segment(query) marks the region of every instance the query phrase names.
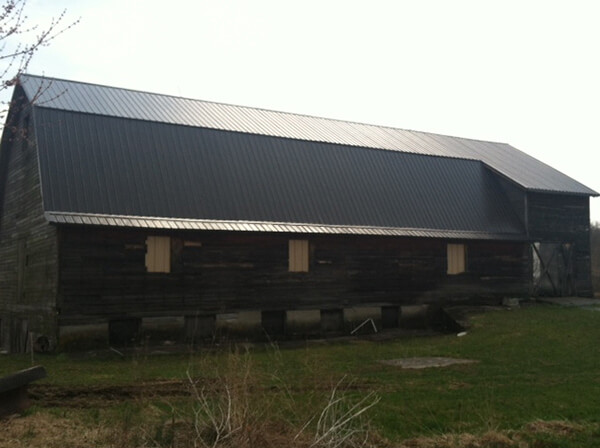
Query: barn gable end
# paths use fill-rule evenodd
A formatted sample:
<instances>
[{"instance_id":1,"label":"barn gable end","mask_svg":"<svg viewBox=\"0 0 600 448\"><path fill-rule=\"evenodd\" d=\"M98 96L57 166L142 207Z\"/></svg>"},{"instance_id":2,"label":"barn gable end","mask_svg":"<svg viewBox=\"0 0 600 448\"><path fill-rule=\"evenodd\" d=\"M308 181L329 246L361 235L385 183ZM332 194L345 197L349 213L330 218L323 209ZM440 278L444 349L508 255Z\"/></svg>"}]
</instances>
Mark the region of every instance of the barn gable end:
<instances>
[{"instance_id":1,"label":"barn gable end","mask_svg":"<svg viewBox=\"0 0 600 448\"><path fill-rule=\"evenodd\" d=\"M58 262L56 228L48 225L43 210L35 132L29 105L25 102L22 90L17 87L2 138L2 146L0 152L0 349L11 351L23 351L32 344L45 349L55 345L57 297L57 278Z\"/></svg>"}]
</instances>

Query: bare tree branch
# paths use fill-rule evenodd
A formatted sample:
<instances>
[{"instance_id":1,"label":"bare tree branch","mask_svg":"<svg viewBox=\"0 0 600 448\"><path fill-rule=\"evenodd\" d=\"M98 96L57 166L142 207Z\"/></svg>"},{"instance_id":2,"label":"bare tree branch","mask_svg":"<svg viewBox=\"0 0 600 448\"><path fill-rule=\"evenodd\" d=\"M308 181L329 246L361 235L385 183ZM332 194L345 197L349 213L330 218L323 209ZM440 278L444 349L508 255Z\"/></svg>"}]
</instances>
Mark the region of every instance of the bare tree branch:
<instances>
[{"instance_id":1,"label":"bare tree branch","mask_svg":"<svg viewBox=\"0 0 600 448\"><path fill-rule=\"evenodd\" d=\"M55 39L63 33L79 23L80 19L65 24L66 16L66 9L62 10L58 16L52 18L49 23L44 26L39 24L31 24L26 12L27 0L4 0L0 5L0 94L16 84L20 75L26 72L35 54L43 47L47 46ZM10 103L6 101L1 101L0 112L0 119L3 124Z\"/></svg>"}]
</instances>

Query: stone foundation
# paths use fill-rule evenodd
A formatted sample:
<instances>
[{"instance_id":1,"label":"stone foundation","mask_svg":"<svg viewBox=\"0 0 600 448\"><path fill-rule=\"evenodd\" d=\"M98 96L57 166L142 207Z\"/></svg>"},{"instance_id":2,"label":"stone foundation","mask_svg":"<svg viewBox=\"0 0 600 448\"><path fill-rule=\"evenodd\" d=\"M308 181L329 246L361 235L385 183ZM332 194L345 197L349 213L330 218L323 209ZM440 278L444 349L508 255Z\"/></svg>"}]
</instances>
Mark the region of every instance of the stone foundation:
<instances>
[{"instance_id":1,"label":"stone foundation","mask_svg":"<svg viewBox=\"0 0 600 448\"><path fill-rule=\"evenodd\" d=\"M386 303L378 306L372 305L330 309L310 309L279 311L242 311L227 313L161 317L125 318L95 324L62 326L59 337L61 349L70 350L84 349L89 347L130 346L146 343L153 345L180 343L201 343L222 339L245 340L268 340L297 339L333 335L370 334L386 329L401 328L425 328L430 325L432 308L426 305L393 306Z\"/></svg>"}]
</instances>

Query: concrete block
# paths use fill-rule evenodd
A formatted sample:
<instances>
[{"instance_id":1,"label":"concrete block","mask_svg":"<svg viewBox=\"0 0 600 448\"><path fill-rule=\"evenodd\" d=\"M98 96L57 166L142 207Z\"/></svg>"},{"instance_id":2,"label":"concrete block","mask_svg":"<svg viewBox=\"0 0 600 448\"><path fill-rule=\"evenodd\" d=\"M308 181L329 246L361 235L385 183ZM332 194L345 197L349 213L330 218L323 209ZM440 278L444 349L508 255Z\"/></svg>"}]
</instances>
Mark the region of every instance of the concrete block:
<instances>
[{"instance_id":1,"label":"concrete block","mask_svg":"<svg viewBox=\"0 0 600 448\"><path fill-rule=\"evenodd\" d=\"M73 350L93 348L104 347L108 346L109 328L108 322L102 322L100 323L78 325L63 325L59 327L59 348L66 350Z\"/></svg>"},{"instance_id":2,"label":"concrete block","mask_svg":"<svg viewBox=\"0 0 600 448\"><path fill-rule=\"evenodd\" d=\"M405 306L401 306L400 317L400 327L405 328L426 328L428 320L428 313L429 305L407 305Z\"/></svg>"},{"instance_id":3,"label":"concrete block","mask_svg":"<svg viewBox=\"0 0 600 448\"><path fill-rule=\"evenodd\" d=\"M222 332L240 335L245 335L249 336L258 333L262 333L261 320L261 311L242 311L244 312L231 313L217 314L215 324L217 332Z\"/></svg>"},{"instance_id":4,"label":"concrete block","mask_svg":"<svg viewBox=\"0 0 600 448\"><path fill-rule=\"evenodd\" d=\"M317 334L320 332L321 322L321 314L320 310L288 310L286 313L286 332L290 334L301 335L308 335Z\"/></svg>"}]
</instances>

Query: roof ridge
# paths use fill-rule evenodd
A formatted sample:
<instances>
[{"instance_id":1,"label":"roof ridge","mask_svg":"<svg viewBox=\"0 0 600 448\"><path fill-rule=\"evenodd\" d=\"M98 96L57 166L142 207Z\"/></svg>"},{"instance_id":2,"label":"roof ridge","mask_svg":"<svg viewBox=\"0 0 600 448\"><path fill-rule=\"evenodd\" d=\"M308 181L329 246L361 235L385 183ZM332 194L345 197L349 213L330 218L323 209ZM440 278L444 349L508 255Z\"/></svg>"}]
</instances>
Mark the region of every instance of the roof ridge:
<instances>
[{"instance_id":1,"label":"roof ridge","mask_svg":"<svg viewBox=\"0 0 600 448\"><path fill-rule=\"evenodd\" d=\"M211 104L228 107L259 111L276 114L283 114L291 116L348 124L405 132L416 134L435 136L460 140L508 145L508 143L491 140L477 139L447 134L395 127L390 125L382 125L352 120L348 120L294 112L251 106L187 97L183 96L149 91L89 82L37 75L25 73L21 76L79 84L109 89L118 90L188 101Z\"/></svg>"}]
</instances>

